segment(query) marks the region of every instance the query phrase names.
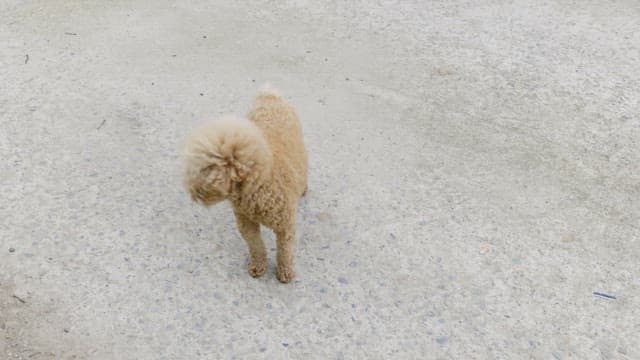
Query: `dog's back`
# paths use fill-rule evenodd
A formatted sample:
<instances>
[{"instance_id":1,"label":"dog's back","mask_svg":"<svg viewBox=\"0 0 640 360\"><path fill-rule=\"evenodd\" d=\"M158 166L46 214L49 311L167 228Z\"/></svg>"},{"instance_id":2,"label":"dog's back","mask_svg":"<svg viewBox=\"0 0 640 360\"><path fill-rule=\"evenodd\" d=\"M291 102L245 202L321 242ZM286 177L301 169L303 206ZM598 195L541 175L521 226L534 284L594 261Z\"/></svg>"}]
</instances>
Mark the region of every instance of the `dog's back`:
<instances>
[{"instance_id":1,"label":"dog's back","mask_svg":"<svg viewBox=\"0 0 640 360\"><path fill-rule=\"evenodd\" d=\"M262 131L273 153L274 165L274 170L283 176L287 186L293 186L300 195L306 190L307 178L307 156L303 141L300 123L294 108L285 101L277 91L267 84L260 90L248 115L249 120L253 121Z\"/></svg>"}]
</instances>

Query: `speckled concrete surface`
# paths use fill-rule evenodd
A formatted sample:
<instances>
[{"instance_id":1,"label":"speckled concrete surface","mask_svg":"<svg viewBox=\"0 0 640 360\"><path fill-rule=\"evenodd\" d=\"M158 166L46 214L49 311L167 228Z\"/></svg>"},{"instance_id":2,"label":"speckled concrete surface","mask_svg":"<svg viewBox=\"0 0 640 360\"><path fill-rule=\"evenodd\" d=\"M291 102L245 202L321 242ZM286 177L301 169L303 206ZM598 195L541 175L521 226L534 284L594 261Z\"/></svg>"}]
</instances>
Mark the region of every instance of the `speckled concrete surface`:
<instances>
[{"instance_id":1,"label":"speckled concrete surface","mask_svg":"<svg viewBox=\"0 0 640 360\"><path fill-rule=\"evenodd\" d=\"M0 8L0 359L411 359L640 359L640 4L636 1L293 1L96 1L2 1ZM270 272L257 281L246 274L247 253L227 205L208 210L192 205L181 187L179 150L186 134L203 120L231 112L244 113L258 84L268 79L299 107L310 155L310 191L299 214L298 275L294 284L280 285L274 275L272 250ZM274 236L264 232L272 248Z\"/></svg>"}]
</instances>

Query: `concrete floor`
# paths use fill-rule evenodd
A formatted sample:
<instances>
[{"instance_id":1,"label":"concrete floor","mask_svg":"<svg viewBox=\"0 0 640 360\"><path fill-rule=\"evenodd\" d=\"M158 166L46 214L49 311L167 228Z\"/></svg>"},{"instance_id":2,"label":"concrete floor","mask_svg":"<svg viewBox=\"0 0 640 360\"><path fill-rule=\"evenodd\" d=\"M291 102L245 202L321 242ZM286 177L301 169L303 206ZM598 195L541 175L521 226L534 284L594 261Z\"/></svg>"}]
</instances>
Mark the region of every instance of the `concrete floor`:
<instances>
[{"instance_id":1,"label":"concrete floor","mask_svg":"<svg viewBox=\"0 0 640 360\"><path fill-rule=\"evenodd\" d=\"M0 0L0 358L5 359L457 359L640 359L640 3L634 0L600 1L302 1L36 1ZM207 210L193 205L181 187L181 145L187 133L202 121L227 113L244 114L258 85L265 80L274 84L299 108L310 157L310 190L299 211L298 273L294 284L282 285L275 280L272 250L270 271L261 279L250 278L246 271L247 254L227 204ZM270 248L274 237L265 231Z\"/></svg>"}]
</instances>

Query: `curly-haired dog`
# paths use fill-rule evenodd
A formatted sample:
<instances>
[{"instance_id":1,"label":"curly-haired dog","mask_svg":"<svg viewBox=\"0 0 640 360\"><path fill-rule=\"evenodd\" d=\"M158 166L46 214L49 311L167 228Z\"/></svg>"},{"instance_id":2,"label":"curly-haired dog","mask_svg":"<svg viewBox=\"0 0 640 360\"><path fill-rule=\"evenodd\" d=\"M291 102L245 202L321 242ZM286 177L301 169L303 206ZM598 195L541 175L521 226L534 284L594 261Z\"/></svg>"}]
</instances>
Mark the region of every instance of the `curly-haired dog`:
<instances>
[{"instance_id":1,"label":"curly-haired dog","mask_svg":"<svg viewBox=\"0 0 640 360\"><path fill-rule=\"evenodd\" d=\"M226 117L207 124L194 132L187 142L185 152L185 184L193 200L207 206L229 199L236 217L238 229L249 247L250 259L248 270L251 276L256 277L263 275L267 267L267 252L260 234L260 223L276 233L277 253L277 278L284 283L290 282L294 276L295 228L295 217L299 198L307 191L307 156L303 142L300 124L295 110L274 90L266 86L259 93L246 119L235 117Z\"/></svg>"}]
</instances>

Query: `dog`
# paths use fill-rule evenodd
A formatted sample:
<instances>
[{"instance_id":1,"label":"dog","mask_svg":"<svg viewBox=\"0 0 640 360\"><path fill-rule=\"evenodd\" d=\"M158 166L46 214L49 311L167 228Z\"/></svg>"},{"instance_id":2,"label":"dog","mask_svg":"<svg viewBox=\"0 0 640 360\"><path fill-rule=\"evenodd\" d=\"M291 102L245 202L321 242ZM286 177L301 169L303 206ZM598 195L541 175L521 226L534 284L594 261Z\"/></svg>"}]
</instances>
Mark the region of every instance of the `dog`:
<instances>
[{"instance_id":1,"label":"dog","mask_svg":"<svg viewBox=\"0 0 640 360\"><path fill-rule=\"evenodd\" d=\"M230 200L240 234L248 244L249 254L248 272L254 278L264 274L267 268L267 252L260 234L260 224L270 228L276 234L277 256L276 278L283 283L289 283L294 278L295 260L296 213L299 199L306 194L308 159L303 140L301 126L295 109L271 86L265 85L260 89L246 118L228 116L206 124L193 132L186 142L184 181L192 200L205 206L211 206L225 200Z\"/></svg>"}]
</instances>

